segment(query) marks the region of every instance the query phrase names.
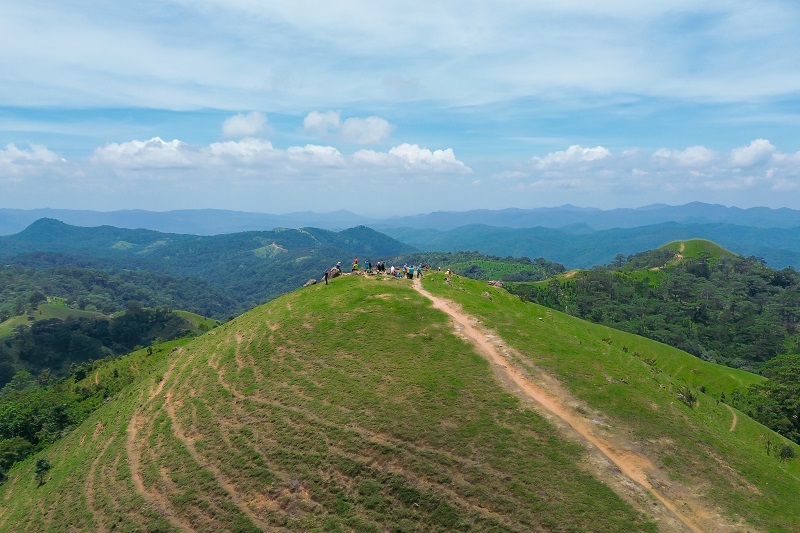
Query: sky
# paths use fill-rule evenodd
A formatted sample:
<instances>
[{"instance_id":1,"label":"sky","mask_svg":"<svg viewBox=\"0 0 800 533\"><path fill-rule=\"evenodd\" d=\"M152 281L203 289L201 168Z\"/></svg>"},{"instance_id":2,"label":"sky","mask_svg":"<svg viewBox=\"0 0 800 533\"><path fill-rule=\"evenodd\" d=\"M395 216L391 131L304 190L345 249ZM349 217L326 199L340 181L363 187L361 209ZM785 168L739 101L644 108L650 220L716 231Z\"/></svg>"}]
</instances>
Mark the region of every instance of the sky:
<instances>
[{"instance_id":1,"label":"sky","mask_svg":"<svg viewBox=\"0 0 800 533\"><path fill-rule=\"evenodd\" d=\"M437 2L198 0L125 1L43 0L0 4L0 208L139 209L160 210L210 208L269 213L350 211L372 217L474 209L533 208L568 204L606 209L699 201L741 207L800 208L800 2L793 0L664 0Z\"/></svg>"}]
</instances>

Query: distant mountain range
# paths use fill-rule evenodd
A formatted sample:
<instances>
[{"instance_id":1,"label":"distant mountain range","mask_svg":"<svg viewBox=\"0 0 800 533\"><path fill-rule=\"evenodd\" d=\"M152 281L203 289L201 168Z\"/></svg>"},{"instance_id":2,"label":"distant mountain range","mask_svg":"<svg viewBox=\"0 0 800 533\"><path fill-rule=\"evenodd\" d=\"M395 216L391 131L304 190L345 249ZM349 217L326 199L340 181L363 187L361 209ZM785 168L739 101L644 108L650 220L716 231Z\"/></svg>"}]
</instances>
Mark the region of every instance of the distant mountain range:
<instances>
[{"instance_id":1,"label":"distant mountain range","mask_svg":"<svg viewBox=\"0 0 800 533\"><path fill-rule=\"evenodd\" d=\"M211 236L166 233L142 229L128 229L105 226L87 228L70 225L53 219L40 219L18 234L0 237L0 265L9 264L40 266L85 265L115 272L124 270L153 272L175 277L198 279L211 284L237 300L241 305L233 311L240 312L300 286L310 278L319 278L324 270L340 260L349 267L352 257L376 260L414 252L414 248L364 226L360 226L337 232L313 228L242 232Z\"/></svg>"},{"instance_id":2,"label":"distant mountain range","mask_svg":"<svg viewBox=\"0 0 800 533\"><path fill-rule=\"evenodd\" d=\"M344 211L325 213L301 212L280 215L209 209L159 212L140 210L127 210L107 212L57 209L0 209L0 235L10 235L21 231L40 218L53 218L75 226L98 226L105 225L131 229L147 229L169 233L207 235L289 228L316 227L336 231L364 224L380 231L390 228L434 229L444 231L472 224L512 228L529 228L540 227L565 230L575 234L614 228L629 228L673 222L685 224L727 224L763 228L800 228L800 211L786 208L774 209L761 207L745 209L696 202L678 206L657 204L633 209L627 208L604 210L571 206L528 209L474 210L461 212L445 211L403 217L371 218Z\"/></svg>"},{"instance_id":3,"label":"distant mountain range","mask_svg":"<svg viewBox=\"0 0 800 533\"><path fill-rule=\"evenodd\" d=\"M19 226L35 216L46 214L73 227L69 232L95 236L110 232L116 235L123 229L156 243L164 240L147 232L169 234L168 240L172 245L190 241L204 244L226 242L237 235L286 231L281 237L308 239L301 228L325 228L311 231L326 235L325 242L343 228L368 227L375 232L367 240L387 238L398 241L385 248L384 256L398 255L414 248L420 251L476 251L497 256L540 258L561 263L568 268L586 268L610 263L617 254L629 255L659 247L671 241L699 238L713 241L740 255L761 257L773 268L800 267L800 210L757 208L745 209L698 203L679 206L653 205L635 209L602 210L569 206L532 209L481 210L462 212L439 212L409 217L368 219L346 211L319 214L310 212L276 215L216 210L191 210L160 212L138 211L97 212L89 211L0 209L0 232L14 232L2 238L8 246L25 233L30 237L31 231ZM357 253L346 241L336 237L335 247ZM76 245L69 253L85 252L93 246ZM140 257L144 248L137 248L129 259ZM94 226L94 232L80 232L78 227ZM34 229L44 238L43 229L32 222ZM59 228L51 223L46 229L58 233ZM70 243L60 243L58 247L69 247ZM403 252L400 243L409 245Z\"/></svg>"}]
</instances>

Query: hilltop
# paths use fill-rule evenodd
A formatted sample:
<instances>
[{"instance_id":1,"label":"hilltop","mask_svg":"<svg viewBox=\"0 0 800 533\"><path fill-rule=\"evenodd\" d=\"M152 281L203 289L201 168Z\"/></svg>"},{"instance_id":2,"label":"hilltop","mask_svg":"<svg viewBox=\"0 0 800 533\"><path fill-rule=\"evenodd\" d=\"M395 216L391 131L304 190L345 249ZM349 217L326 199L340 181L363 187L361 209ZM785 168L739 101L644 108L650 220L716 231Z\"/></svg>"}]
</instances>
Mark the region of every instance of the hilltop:
<instances>
[{"instance_id":1,"label":"hilltop","mask_svg":"<svg viewBox=\"0 0 800 533\"><path fill-rule=\"evenodd\" d=\"M800 519L794 498L800 488L799 461L780 462L765 452L764 441L783 442L777 435L717 401L720 394L764 380L756 375L708 363L672 348L630 334L595 325L521 300L477 281L432 273L423 279L423 290L446 301L434 304L405 280L350 275L281 296L138 368L141 374L79 427L42 454L53 464L42 487L35 484L35 456L13 468L1 490L0 528L24 531L95 530L408 530L447 531L456 530L731 531L743 529L789 531ZM677 392L692 390L697 399L691 406L678 399ZM523 389L545 392L538 402ZM456 325L444 309L461 317ZM92 377L101 388L104 377Z\"/></svg>"}]
</instances>

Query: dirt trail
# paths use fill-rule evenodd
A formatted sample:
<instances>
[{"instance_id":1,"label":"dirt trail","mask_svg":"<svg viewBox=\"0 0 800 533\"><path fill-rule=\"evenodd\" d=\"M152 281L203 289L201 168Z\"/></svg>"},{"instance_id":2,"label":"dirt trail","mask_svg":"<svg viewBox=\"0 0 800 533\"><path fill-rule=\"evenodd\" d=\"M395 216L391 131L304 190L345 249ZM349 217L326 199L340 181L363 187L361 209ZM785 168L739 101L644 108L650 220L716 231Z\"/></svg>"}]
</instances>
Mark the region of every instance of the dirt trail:
<instances>
[{"instance_id":1,"label":"dirt trail","mask_svg":"<svg viewBox=\"0 0 800 533\"><path fill-rule=\"evenodd\" d=\"M726 404L723 404L730 412L732 416L732 420L731 425L729 429L729 432L733 432L736 428L738 421L738 416L734 409L730 406Z\"/></svg>"},{"instance_id":2,"label":"dirt trail","mask_svg":"<svg viewBox=\"0 0 800 533\"><path fill-rule=\"evenodd\" d=\"M634 451L634 444L627 445L623 442L613 442L598 435L595 423L568 406L575 400L568 397L559 397L528 379L514 364L502 354L498 347L505 344L498 337L481 332L473 325L477 320L457 309L455 304L444 299L436 297L422 288L420 280L415 278L413 286L418 292L433 302L433 306L449 315L467 338L493 363L501 374L520 389L524 395L564 423L620 470L624 476L649 493L682 525L681 529L696 532L706 531L696 521L695 516L707 518L702 522L717 518L713 512L700 509L696 502L692 502L693 516L688 515L679 508L687 506L684 500L680 504L672 499L649 480L648 472L653 472L655 468L649 459Z\"/></svg>"}]
</instances>

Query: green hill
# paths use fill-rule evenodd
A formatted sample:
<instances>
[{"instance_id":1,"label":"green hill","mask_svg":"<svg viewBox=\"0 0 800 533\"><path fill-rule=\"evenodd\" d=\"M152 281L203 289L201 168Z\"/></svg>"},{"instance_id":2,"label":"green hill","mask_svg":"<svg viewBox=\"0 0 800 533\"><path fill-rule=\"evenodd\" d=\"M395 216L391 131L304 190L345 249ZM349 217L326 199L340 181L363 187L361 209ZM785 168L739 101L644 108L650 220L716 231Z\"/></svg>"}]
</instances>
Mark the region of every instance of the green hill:
<instances>
[{"instance_id":1,"label":"green hill","mask_svg":"<svg viewBox=\"0 0 800 533\"><path fill-rule=\"evenodd\" d=\"M714 258L727 257L732 257L737 255L711 241L703 239L688 239L690 240L674 241L659 248L671 251L683 258L697 259L704 255Z\"/></svg>"},{"instance_id":2,"label":"green hill","mask_svg":"<svg viewBox=\"0 0 800 533\"><path fill-rule=\"evenodd\" d=\"M145 358L136 381L113 397L78 428L46 450L12 468L0 490L0 530L19 531L255 531L259 530L396 531L609 531L750 530L791 531L800 520L795 498L800 488L800 461L779 462L765 452L764 441L782 442L778 436L749 419L716 402L716 395L764 378L701 361L669 347L530 304L479 282L459 277L447 285L442 274L424 277L424 289L453 301L473 318L456 330L450 318L403 279L349 276L287 294L224 324L175 351ZM548 390L564 416L548 413L512 384L512 377ZM504 352L505 365L489 364L467 336L474 326ZM47 458L53 466L39 487L33 473L38 458ZM681 390L695 390L698 401L692 409L675 396ZM91 378L102 388L100 372ZM622 469L610 458L624 458Z\"/></svg>"}]
</instances>

